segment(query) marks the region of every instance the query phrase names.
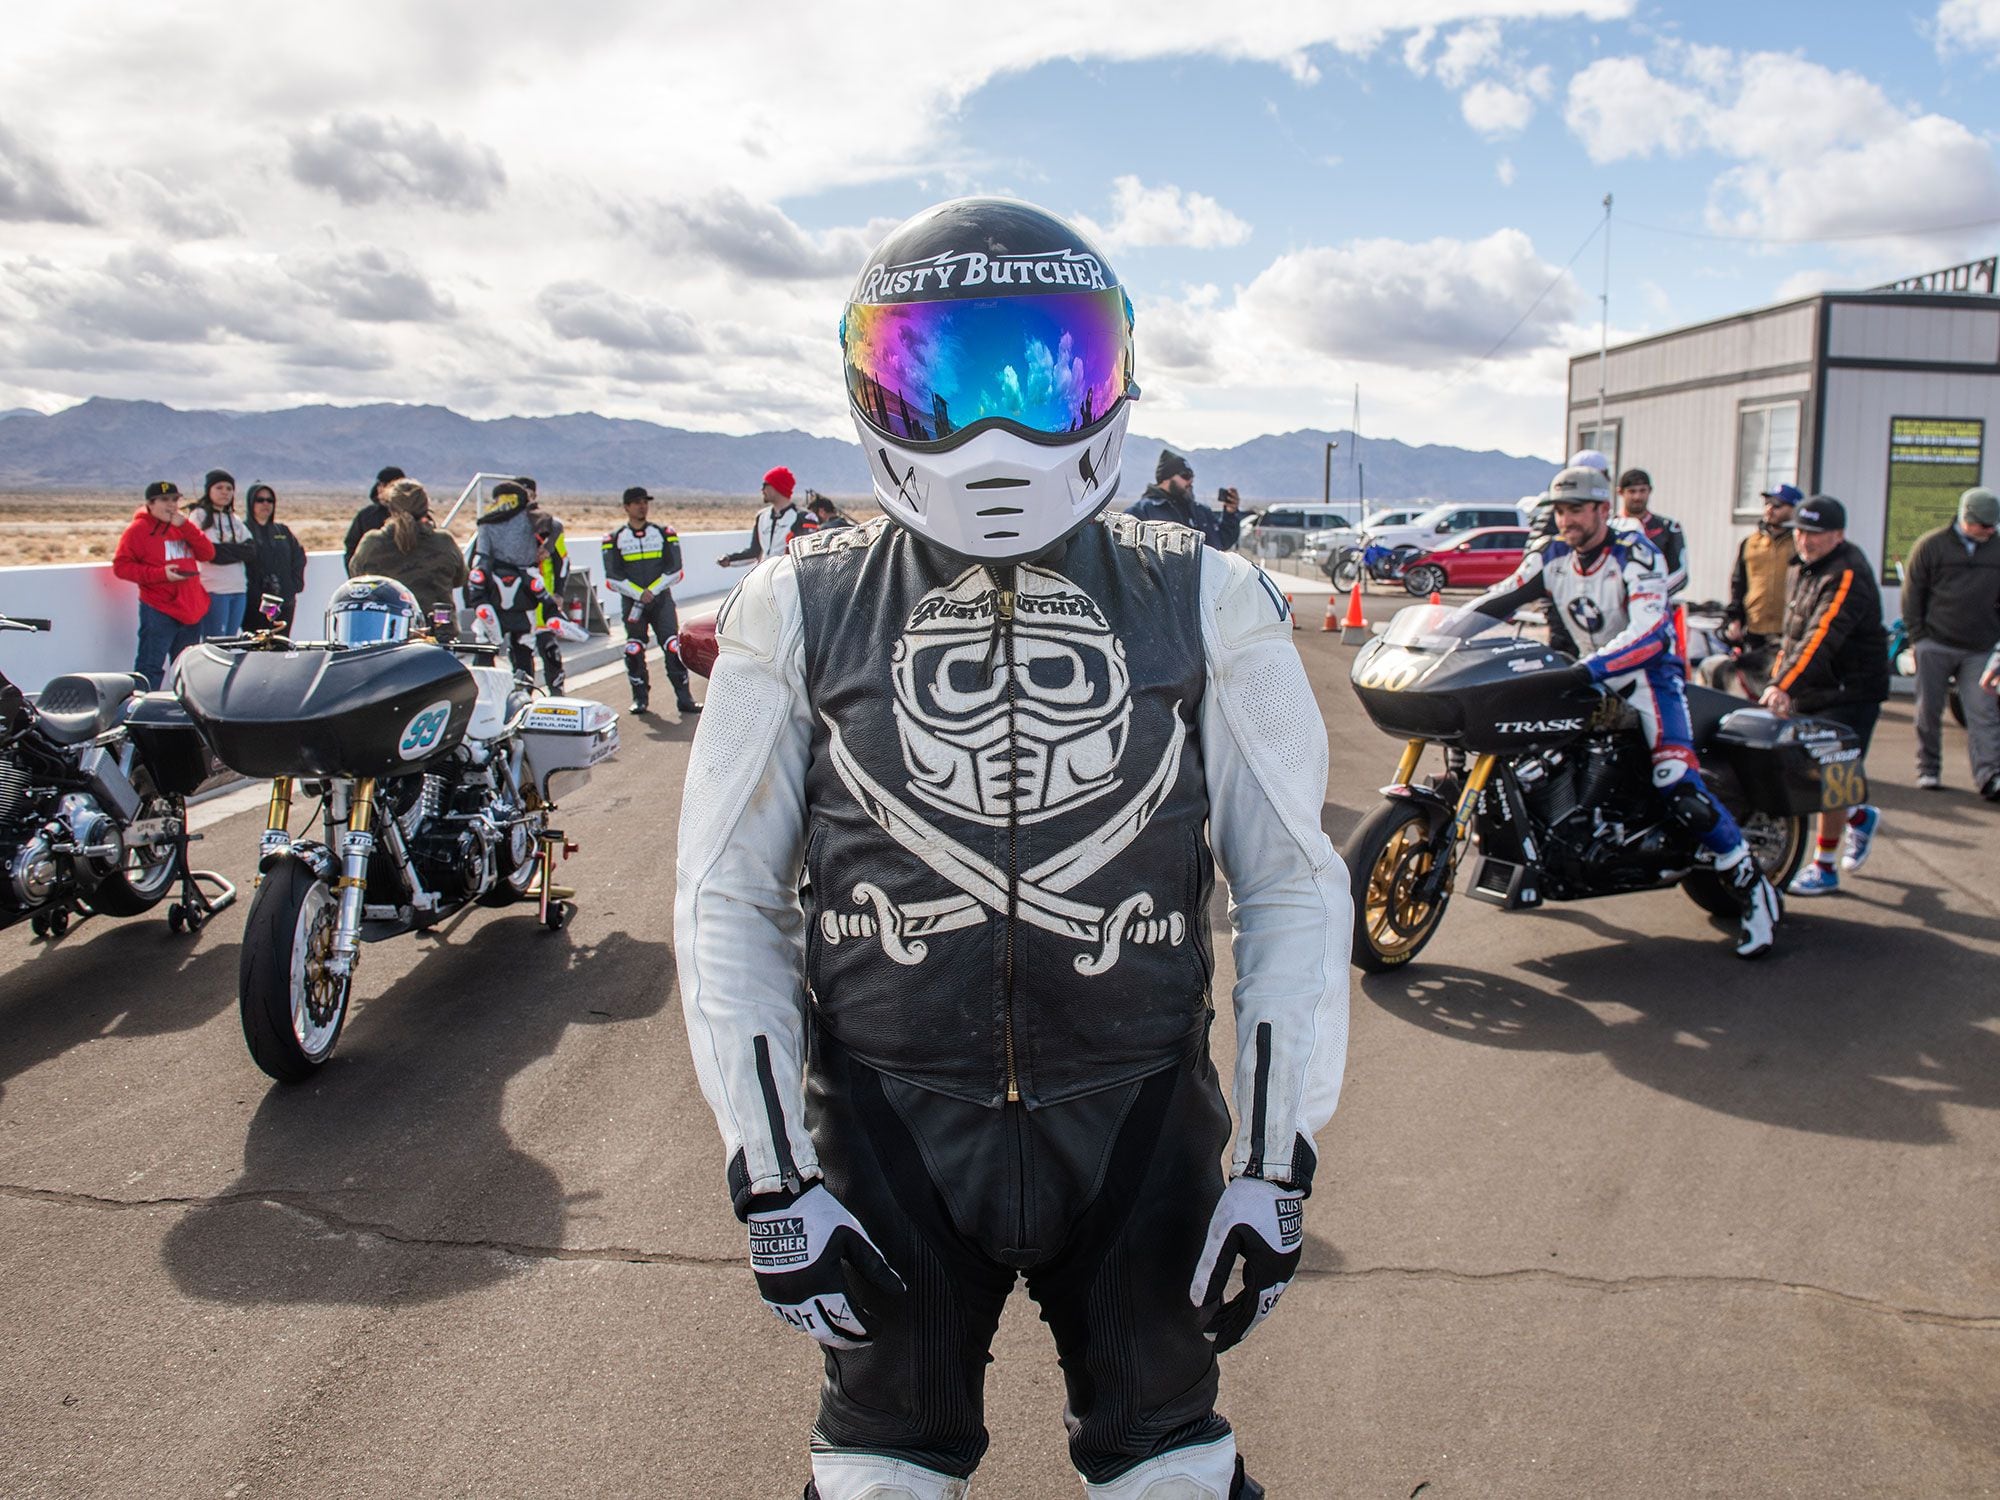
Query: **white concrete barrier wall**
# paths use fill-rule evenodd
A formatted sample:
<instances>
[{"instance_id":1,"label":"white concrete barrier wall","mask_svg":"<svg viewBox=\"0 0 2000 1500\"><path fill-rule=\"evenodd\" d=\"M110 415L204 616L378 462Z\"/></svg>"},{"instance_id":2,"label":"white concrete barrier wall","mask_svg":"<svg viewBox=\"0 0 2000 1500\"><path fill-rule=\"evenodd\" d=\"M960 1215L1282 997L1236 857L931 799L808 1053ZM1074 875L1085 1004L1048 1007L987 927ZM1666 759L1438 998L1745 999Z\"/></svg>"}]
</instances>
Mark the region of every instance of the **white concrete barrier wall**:
<instances>
[{"instance_id":1,"label":"white concrete barrier wall","mask_svg":"<svg viewBox=\"0 0 2000 1500\"><path fill-rule=\"evenodd\" d=\"M0 633L0 672L26 692L37 692L51 677L72 672L131 670L136 650L138 597L137 587L114 577L108 562L27 567L0 567L0 612L11 616L50 619L54 628L46 634ZM674 590L676 600L687 604L728 591L748 570L718 566L716 558L747 544L745 531L681 533L686 576ZM309 553L306 582L297 607L300 622L315 621L346 574L338 550ZM600 537L572 538L572 570L591 578L607 620L616 621L615 596L602 586Z\"/></svg>"}]
</instances>

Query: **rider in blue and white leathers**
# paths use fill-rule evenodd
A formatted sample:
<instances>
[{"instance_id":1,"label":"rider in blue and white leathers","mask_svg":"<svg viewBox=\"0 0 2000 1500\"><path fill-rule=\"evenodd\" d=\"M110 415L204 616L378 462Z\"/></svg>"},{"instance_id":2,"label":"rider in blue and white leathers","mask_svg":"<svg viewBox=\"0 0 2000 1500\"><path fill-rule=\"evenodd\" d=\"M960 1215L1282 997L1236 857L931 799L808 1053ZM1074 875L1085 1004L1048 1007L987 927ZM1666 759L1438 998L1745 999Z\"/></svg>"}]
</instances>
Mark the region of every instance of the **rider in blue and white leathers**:
<instances>
[{"instance_id":1,"label":"rider in blue and white leathers","mask_svg":"<svg viewBox=\"0 0 2000 1500\"><path fill-rule=\"evenodd\" d=\"M1718 872L1733 882L1743 909L1738 955L1757 958L1770 950L1780 909L1776 894L1758 867L1733 816L1704 784L1693 744L1685 691L1686 666L1676 651L1665 561L1641 530L1609 525L1610 488L1604 474L1579 466L1560 472L1550 489L1558 535L1534 542L1515 573L1474 602L1472 609L1503 620L1526 602L1549 600L1551 644L1579 657L1570 674L1624 698L1638 714L1653 760L1653 782L1678 822L1698 833Z\"/></svg>"}]
</instances>

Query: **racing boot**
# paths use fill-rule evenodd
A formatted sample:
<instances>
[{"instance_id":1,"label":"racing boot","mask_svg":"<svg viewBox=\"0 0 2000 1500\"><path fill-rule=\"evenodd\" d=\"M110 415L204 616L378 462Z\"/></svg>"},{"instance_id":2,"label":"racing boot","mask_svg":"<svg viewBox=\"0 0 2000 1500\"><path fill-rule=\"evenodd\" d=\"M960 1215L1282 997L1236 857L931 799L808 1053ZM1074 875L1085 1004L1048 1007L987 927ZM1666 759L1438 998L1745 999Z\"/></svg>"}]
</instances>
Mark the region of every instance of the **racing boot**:
<instances>
[{"instance_id":1,"label":"racing boot","mask_svg":"<svg viewBox=\"0 0 2000 1500\"><path fill-rule=\"evenodd\" d=\"M1085 1482L1085 1494L1092 1500L1262 1500L1264 1489L1246 1476L1232 1434L1217 1441L1172 1449L1145 1461L1106 1484Z\"/></svg>"},{"instance_id":2,"label":"racing boot","mask_svg":"<svg viewBox=\"0 0 2000 1500\"><path fill-rule=\"evenodd\" d=\"M636 716L648 713L650 682L642 642L628 640L624 650L624 660L632 702L632 711Z\"/></svg>"},{"instance_id":3,"label":"racing boot","mask_svg":"<svg viewBox=\"0 0 2000 1500\"><path fill-rule=\"evenodd\" d=\"M902 1461L872 1454L815 1452L812 1457L814 1476L804 1491L803 1500L967 1500L969 1481Z\"/></svg>"},{"instance_id":4,"label":"racing boot","mask_svg":"<svg viewBox=\"0 0 2000 1500\"><path fill-rule=\"evenodd\" d=\"M683 716L698 714L702 711L702 705L694 699L689 691L685 688L681 688L677 693L676 706L679 713Z\"/></svg>"},{"instance_id":5,"label":"racing boot","mask_svg":"<svg viewBox=\"0 0 2000 1500\"><path fill-rule=\"evenodd\" d=\"M1741 908L1739 939L1735 947L1736 955L1746 959L1762 958L1774 947L1776 928L1783 915L1781 899L1745 845L1739 845L1737 850L1717 862L1717 873L1728 880Z\"/></svg>"}]
</instances>

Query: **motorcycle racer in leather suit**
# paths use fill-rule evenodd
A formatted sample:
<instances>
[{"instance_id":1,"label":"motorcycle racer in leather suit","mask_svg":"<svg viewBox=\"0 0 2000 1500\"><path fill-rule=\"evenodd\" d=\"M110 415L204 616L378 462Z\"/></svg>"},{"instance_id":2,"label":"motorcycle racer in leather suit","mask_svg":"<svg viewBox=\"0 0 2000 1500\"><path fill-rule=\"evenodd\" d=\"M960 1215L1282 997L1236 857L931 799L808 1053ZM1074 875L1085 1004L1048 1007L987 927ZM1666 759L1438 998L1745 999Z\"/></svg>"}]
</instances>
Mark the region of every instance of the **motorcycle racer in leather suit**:
<instances>
[{"instance_id":1,"label":"motorcycle racer in leather suit","mask_svg":"<svg viewBox=\"0 0 2000 1500\"><path fill-rule=\"evenodd\" d=\"M887 518L799 539L744 579L718 617L719 655L690 762L677 865L676 943L685 1019L761 1295L772 1313L822 1343L826 1364L807 1495L822 1500L958 1500L986 1449L980 1386L1001 1307L1022 1273L1063 1355L1071 1458L1092 1497L1246 1500L1258 1494L1216 1409L1217 1357L1266 1317L1298 1266L1318 1130L1334 1111L1345 1057L1351 905L1346 872L1319 827L1327 774L1324 731L1281 597L1253 566L1179 526L1101 514L1117 488L1132 385L1130 303L1096 248L1064 222L1021 203L967 198L926 211L891 233L865 266L842 323L850 401ZM1208 894L1216 865L1230 880L1235 967L1234 1126L1210 1058Z\"/></svg>"},{"instance_id":2,"label":"motorcycle racer in leather suit","mask_svg":"<svg viewBox=\"0 0 2000 1500\"><path fill-rule=\"evenodd\" d=\"M1733 816L1704 784L1694 748L1685 692L1686 665L1676 653L1665 563L1641 530L1609 525L1610 483L1598 470L1578 466L1560 472L1549 488L1558 535L1532 543L1515 573L1473 602L1471 609L1504 620L1528 601L1548 599L1551 645L1580 658L1568 671L1581 683L1599 686L1625 699L1638 714L1652 758L1654 783L1676 821L1695 832L1737 894L1742 912L1737 954L1750 959L1769 953L1782 910L1776 892L1761 872Z\"/></svg>"}]
</instances>

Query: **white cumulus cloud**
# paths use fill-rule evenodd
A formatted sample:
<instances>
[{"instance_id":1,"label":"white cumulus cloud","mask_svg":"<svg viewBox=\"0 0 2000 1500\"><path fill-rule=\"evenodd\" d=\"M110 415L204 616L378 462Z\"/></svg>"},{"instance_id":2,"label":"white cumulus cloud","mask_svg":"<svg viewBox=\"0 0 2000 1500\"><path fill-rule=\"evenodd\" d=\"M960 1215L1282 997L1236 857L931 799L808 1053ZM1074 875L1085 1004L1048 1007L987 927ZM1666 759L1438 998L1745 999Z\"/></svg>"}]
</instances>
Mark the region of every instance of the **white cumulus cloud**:
<instances>
[{"instance_id":1,"label":"white cumulus cloud","mask_svg":"<svg viewBox=\"0 0 2000 1500\"><path fill-rule=\"evenodd\" d=\"M2000 0L1943 0L1936 13L1932 29L1940 56L1948 56L1954 48L1965 48L2000 56Z\"/></svg>"},{"instance_id":2,"label":"white cumulus cloud","mask_svg":"<svg viewBox=\"0 0 2000 1500\"><path fill-rule=\"evenodd\" d=\"M1084 218L1085 227L1109 249L1158 246L1209 248L1241 244L1251 236L1251 226L1210 196L1168 184L1147 186L1135 175L1121 175L1113 181L1112 218L1106 225Z\"/></svg>"}]
</instances>

